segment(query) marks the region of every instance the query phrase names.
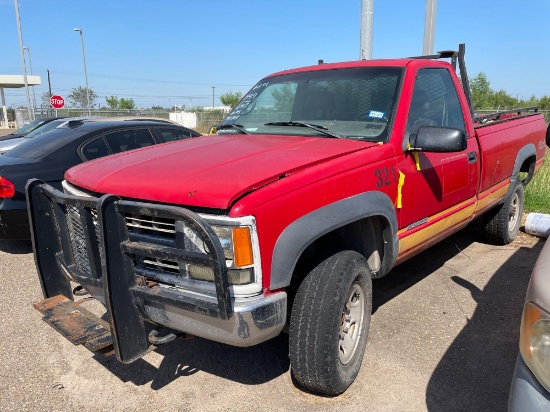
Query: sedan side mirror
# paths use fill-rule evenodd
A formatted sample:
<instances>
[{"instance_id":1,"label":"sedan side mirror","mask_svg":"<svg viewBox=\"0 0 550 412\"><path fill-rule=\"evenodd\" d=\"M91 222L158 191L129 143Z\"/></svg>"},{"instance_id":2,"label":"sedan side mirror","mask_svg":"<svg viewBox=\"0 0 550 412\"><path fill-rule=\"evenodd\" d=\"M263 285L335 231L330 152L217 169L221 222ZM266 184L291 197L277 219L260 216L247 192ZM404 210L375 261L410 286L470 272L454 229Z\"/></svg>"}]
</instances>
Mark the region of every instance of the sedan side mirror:
<instances>
[{"instance_id":1,"label":"sedan side mirror","mask_svg":"<svg viewBox=\"0 0 550 412\"><path fill-rule=\"evenodd\" d=\"M466 136L464 132L458 129L434 126L424 126L419 128L417 134L410 136L410 151L437 152L459 152L465 150L467 146Z\"/></svg>"}]
</instances>

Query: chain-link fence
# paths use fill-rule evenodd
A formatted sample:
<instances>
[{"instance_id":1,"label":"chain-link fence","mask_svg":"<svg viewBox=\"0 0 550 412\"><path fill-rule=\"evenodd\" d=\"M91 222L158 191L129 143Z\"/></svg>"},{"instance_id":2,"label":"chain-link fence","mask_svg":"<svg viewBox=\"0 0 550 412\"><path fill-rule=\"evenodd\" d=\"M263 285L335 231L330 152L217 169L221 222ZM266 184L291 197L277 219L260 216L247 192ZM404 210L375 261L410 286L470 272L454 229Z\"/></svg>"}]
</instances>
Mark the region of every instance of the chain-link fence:
<instances>
[{"instance_id":1,"label":"chain-link fence","mask_svg":"<svg viewBox=\"0 0 550 412\"><path fill-rule=\"evenodd\" d=\"M153 117L165 119L170 119L170 115L171 111L165 110L143 109L123 109L119 110L97 109L90 109L89 116L100 117L119 117L126 116ZM88 110L84 108L65 108L61 109L45 108L37 108L34 113L34 119L41 119L51 117L88 117ZM207 133L213 125L221 123L227 114L219 109L212 111L201 111L195 112L197 119L197 123L196 130L201 133ZM15 127L18 128L31 121L31 113L26 109L15 109Z\"/></svg>"}]
</instances>

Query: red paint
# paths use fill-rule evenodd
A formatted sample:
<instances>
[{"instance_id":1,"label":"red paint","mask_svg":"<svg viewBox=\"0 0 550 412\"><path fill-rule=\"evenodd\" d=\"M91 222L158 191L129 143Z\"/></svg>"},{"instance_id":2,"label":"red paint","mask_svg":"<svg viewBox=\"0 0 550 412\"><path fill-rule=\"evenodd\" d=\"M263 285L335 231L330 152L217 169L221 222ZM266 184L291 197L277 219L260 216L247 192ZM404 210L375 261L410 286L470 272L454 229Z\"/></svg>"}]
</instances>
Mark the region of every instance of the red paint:
<instances>
[{"instance_id":1,"label":"red paint","mask_svg":"<svg viewBox=\"0 0 550 412\"><path fill-rule=\"evenodd\" d=\"M50 99L50 103L52 107L56 109L60 109L64 107L65 102L63 97L59 95L52 95Z\"/></svg>"}]
</instances>

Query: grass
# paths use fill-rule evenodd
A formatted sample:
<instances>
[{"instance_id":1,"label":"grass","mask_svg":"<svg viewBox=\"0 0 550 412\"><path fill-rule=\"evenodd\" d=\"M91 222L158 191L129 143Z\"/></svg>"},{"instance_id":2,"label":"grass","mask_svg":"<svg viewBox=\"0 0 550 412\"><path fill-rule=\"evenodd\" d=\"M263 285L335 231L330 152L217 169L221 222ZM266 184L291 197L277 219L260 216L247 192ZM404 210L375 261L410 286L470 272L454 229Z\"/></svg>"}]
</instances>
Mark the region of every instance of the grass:
<instances>
[{"instance_id":1,"label":"grass","mask_svg":"<svg viewBox=\"0 0 550 412\"><path fill-rule=\"evenodd\" d=\"M550 214L550 151L547 150L544 163L540 170L534 177L532 181L526 186L525 195L525 212L534 212Z\"/></svg>"}]
</instances>

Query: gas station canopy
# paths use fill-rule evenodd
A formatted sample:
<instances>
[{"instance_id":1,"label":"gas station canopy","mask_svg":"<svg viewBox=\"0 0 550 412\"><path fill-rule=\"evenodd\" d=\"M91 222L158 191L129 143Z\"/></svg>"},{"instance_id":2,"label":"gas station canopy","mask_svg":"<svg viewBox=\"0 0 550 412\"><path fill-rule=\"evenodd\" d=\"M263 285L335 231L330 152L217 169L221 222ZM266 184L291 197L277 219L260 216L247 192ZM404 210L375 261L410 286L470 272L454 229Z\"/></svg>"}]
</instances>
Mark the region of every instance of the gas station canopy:
<instances>
[{"instance_id":1,"label":"gas station canopy","mask_svg":"<svg viewBox=\"0 0 550 412\"><path fill-rule=\"evenodd\" d=\"M0 75L0 88L20 88L25 87L24 76L22 75ZM27 75L27 82L29 86L41 85L41 80L40 76L31 75Z\"/></svg>"},{"instance_id":2,"label":"gas station canopy","mask_svg":"<svg viewBox=\"0 0 550 412\"><path fill-rule=\"evenodd\" d=\"M0 93L2 102L2 106L4 117L4 122L3 126L6 127L8 126L7 117L7 112L4 91L5 88L20 88L25 87L24 75L0 75ZM32 86L41 85L41 80L40 76L31 75L27 75L27 85ZM0 121L0 127L3 125Z\"/></svg>"}]
</instances>

